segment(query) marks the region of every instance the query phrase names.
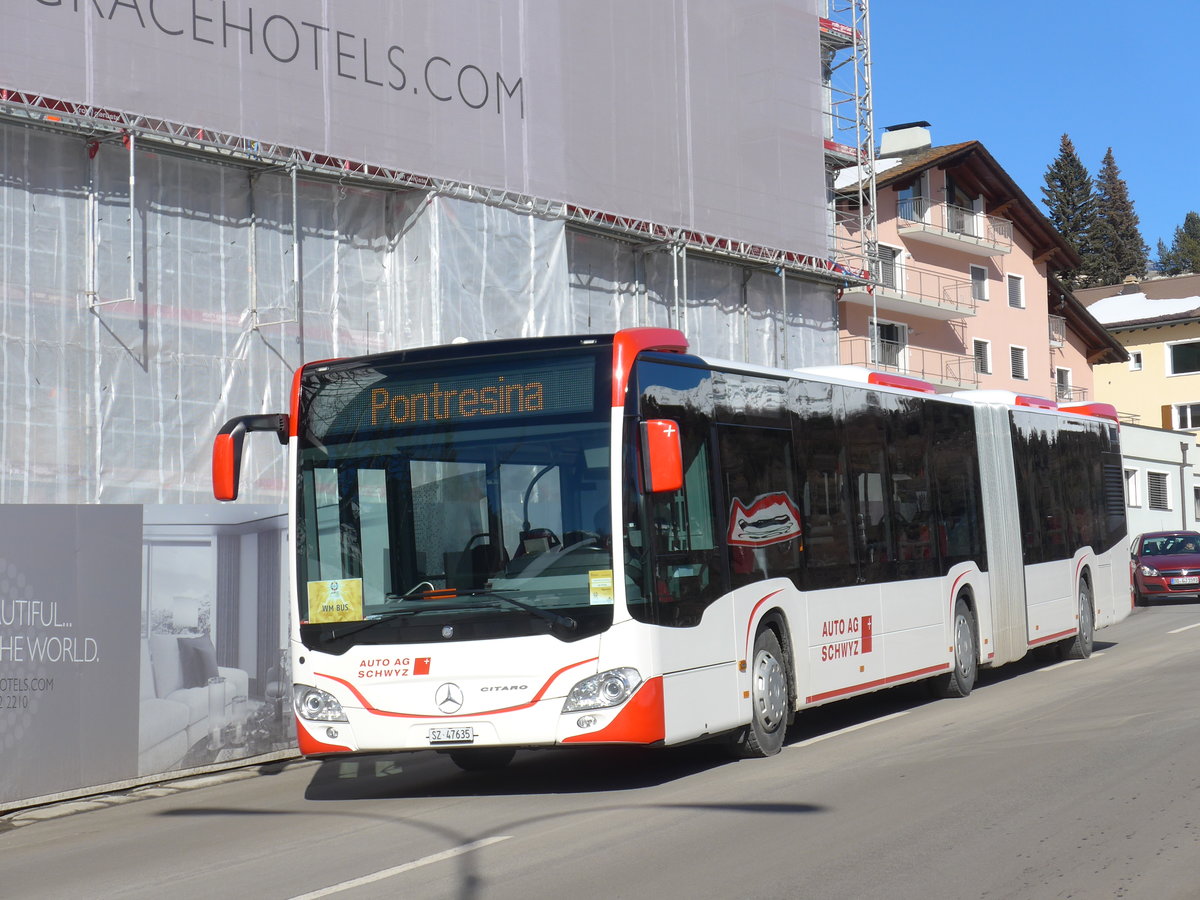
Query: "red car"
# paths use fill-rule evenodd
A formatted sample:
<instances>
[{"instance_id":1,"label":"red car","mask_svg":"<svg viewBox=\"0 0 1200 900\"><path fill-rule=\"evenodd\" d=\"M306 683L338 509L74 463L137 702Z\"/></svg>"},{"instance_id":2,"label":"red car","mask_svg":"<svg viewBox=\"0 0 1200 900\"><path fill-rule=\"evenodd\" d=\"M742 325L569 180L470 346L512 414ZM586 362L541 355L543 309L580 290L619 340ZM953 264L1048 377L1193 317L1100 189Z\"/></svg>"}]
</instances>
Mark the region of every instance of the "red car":
<instances>
[{"instance_id":1,"label":"red car","mask_svg":"<svg viewBox=\"0 0 1200 900\"><path fill-rule=\"evenodd\" d=\"M1157 598L1176 597L1200 598L1200 533L1194 531L1147 532L1135 538L1131 546L1131 569L1135 604L1140 605Z\"/></svg>"}]
</instances>

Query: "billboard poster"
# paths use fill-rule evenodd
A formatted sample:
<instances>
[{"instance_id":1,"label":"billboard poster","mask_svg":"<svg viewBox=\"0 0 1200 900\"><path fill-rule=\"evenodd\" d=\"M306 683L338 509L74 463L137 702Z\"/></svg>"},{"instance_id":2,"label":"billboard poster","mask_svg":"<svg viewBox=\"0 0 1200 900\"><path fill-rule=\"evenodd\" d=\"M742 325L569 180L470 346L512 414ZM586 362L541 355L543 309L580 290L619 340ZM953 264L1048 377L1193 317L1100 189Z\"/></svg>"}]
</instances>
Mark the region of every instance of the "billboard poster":
<instances>
[{"instance_id":1,"label":"billboard poster","mask_svg":"<svg viewBox=\"0 0 1200 900\"><path fill-rule=\"evenodd\" d=\"M285 516L280 505L27 505L0 504L0 760L0 810L33 799L60 796L172 772L215 767L249 757L295 752L285 640L287 630Z\"/></svg>"},{"instance_id":2,"label":"billboard poster","mask_svg":"<svg viewBox=\"0 0 1200 900\"><path fill-rule=\"evenodd\" d=\"M0 508L0 755L0 803L116 781L135 774L138 738L138 647L141 570L142 515L140 506L6 505Z\"/></svg>"},{"instance_id":3,"label":"billboard poster","mask_svg":"<svg viewBox=\"0 0 1200 900\"><path fill-rule=\"evenodd\" d=\"M199 138L207 130L447 180L586 207L593 210L814 256L825 254L821 64L816 0L532 3L516 0L11 0L0 35L0 87L186 125L186 135Z\"/></svg>"}]
</instances>

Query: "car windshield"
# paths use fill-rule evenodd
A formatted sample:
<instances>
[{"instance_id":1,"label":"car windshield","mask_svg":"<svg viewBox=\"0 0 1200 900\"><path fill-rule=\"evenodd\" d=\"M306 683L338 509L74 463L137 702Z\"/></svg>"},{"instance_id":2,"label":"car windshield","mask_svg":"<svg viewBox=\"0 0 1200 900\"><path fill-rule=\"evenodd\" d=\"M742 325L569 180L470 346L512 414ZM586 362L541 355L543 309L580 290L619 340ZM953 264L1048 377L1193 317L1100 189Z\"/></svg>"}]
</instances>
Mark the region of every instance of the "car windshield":
<instances>
[{"instance_id":1,"label":"car windshield","mask_svg":"<svg viewBox=\"0 0 1200 900\"><path fill-rule=\"evenodd\" d=\"M610 426L606 410L593 412L590 370L586 412L524 417L517 413L436 422L427 427L389 428L380 436L371 428L342 429L333 418L323 433L302 436L298 468L299 617L306 642L340 635L370 642L427 640L426 628L450 624L456 640L553 631L569 639L598 631L611 624L613 600L609 460ZM436 384L440 396L454 374ZM372 381L362 391L381 391Z\"/></svg>"},{"instance_id":2,"label":"car windshield","mask_svg":"<svg viewBox=\"0 0 1200 900\"><path fill-rule=\"evenodd\" d=\"M1185 554L1200 553L1200 535L1173 535L1145 539L1142 544L1141 555L1146 556L1179 555Z\"/></svg>"}]
</instances>

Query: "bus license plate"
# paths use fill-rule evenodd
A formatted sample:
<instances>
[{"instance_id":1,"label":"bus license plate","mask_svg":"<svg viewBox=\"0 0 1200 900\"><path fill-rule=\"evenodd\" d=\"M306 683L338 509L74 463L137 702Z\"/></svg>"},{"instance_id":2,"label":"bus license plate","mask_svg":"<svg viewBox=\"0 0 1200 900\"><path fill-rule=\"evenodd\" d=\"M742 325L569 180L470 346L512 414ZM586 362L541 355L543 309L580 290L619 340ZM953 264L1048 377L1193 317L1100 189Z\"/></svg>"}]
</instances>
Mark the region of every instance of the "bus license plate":
<instances>
[{"instance_id":1,"label":"bus license plate","mask_svg":"<svg viewBox=\"0 0 1200 900\"><path fill-rule=\"evenodd\" d=\"M473 743L476 734L471 726L464 727L431 727L428 731L427 738L430 744L460 743Z\"/></svg>"},{"instance_id":2,"label":"bus license plate","mask_svg":"<svg viewBox=\"0 0 1200 900\"><path fill-rule=\"evenodd\" d=\"M1171 585L1191 585L1200 584L1200 576L1188 576L1184 577L1176 577L1171 579Z\"/></svg>"}]
</instances>

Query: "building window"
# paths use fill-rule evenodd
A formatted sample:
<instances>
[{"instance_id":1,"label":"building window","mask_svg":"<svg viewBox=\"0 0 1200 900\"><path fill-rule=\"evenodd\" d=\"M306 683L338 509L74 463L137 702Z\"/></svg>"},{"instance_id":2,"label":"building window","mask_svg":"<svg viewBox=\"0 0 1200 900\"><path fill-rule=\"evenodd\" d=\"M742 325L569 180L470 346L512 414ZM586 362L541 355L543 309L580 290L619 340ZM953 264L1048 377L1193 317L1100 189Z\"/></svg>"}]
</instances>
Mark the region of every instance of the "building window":
<instances>
[{"instance_id":1,"label":"building window","mask_svg":"<svg viewBox=\"0 0 1200 900\"><path fill-rule=\"evenodd\" d=\"M879 263L878 280L882 287L897 291L900 287L900 270L899 259L902 249L880 244L878 248Z\"/></svg>"},{"instance_id":2,"label":"building window","mask_svg":"<svg viewBox=\"0 0 1200 900\"><path fill-rule=\"evenodd\" d=\"M1023 280L1022 276L1014 275L1007 275L1007 286L1009 306L1015 308L1025 308L1025 302L1023 288Z\"/></svg>"},{"instance_id":3,"label":"building window","mask_svg":"<svg viewBox=\"0 0 1200 900\"><path fill-rule=\"evenodd\" d=\"M1159 510L1170 510L1168 483L1168 474L1163 472L1147 472L1148 498L1148 508Z\"/></svg>"},{"instance_id":4,"label":"building window","mask_svg":"<svg viewBox=\"0 0 1200 900\"><path fill-rule=\"evenodd\" d=\"M1071 370L1067 368L1056 367L1055 371L1056 391L1057 400L1062 401L1069 401L1073 399L1073 391L1071 383Z\"/></svg>"},{"instance_id":5,"label":"building window","mask_svg":"<svg viewBox=\"0 0 1200 900\"><path fill-rule=\"evenodd\" d=\"M869 336L871 343L871 364L901 370L905 367L905 353L907 346L907 325L904 324L871 319L869 325Z\"/></svg>"},{"instance_id":6,"label":"building window","mask_svg":"<svg viewBox=\"0 0 1200 900\"><path fill-rule=\"evenodd\" d=\"M1168 358L1168 375L1188 374L1200 372L1200 342L1196 341L1167 344Z\"/></svg>"},{"instance_id":7,"label":"building window","mask_svg":"<svg viewBox=\"0 0 1200 900\"><path fill-rule=\"evenodd\" d=\"M1142 351L1130 351L1129 368L1130 371L1141 371L1143 366Z\"/></svg>"},{"instance_id":8,"label":"building window","mask_svg":"<svg viewBox=\"0 0 1200 900\"><path fill-rule=\"evenodd\" d=\"M1139 507L1141 504L1140 493L1138 489L1138 471L1135 469L1124 469L1125 494L1126 504L1129 507Z\"/></svg>"},{"instance_id":9,"label":"building window","mask_svg":"<svg viewBox=\"0 0 1200 900\"><path fill-rule=\"evenodd\" d=\"M1194 487L1193 490L1193 518L1200 520L1200 488Z\"/></svg>"},{"instance_id":10,"label":"building window","mask_svg":"<svg viewBox=\"0 0 1200 900\"><path fill-rule=\"evenodd\" d=\"M971 292L972 299L978 302L987 301L988 299L987 291L988 277L988 271L986 267L971 265L970 268Z\"/></svg>"},{"instance_id":11,"label":"building window","mask_svg":"<svg viewBox=\"0 0 1200 900\"><path fill-rule=\"evenodd\" d=\"M1027 380L1026 359L1026 348L1014 346L1010 346L1010 357L1011 377L1020 380Z\"/></svg>"},{"instance_id":12,"label":"building window","mask_svg":"<svg viewBox=\"0 0 1200 900\"><path fill-rule=\"evenodd\" d=\"M975 373L980 374L991 374L992 370L991 363L990 342L985 340L973 339Z\"/></svg>"},{"instance_id":13,"label":"building window","mask_svg":"<svg viewBox=\"0 0 1200 900\"><path fill-rule=\"evenodd\" d=\"M1186 404L1174 404L1173 409L1173 427L1177 430L1200 430L1200 403L1188 403Z\"/></svg>"}]
</instances>

